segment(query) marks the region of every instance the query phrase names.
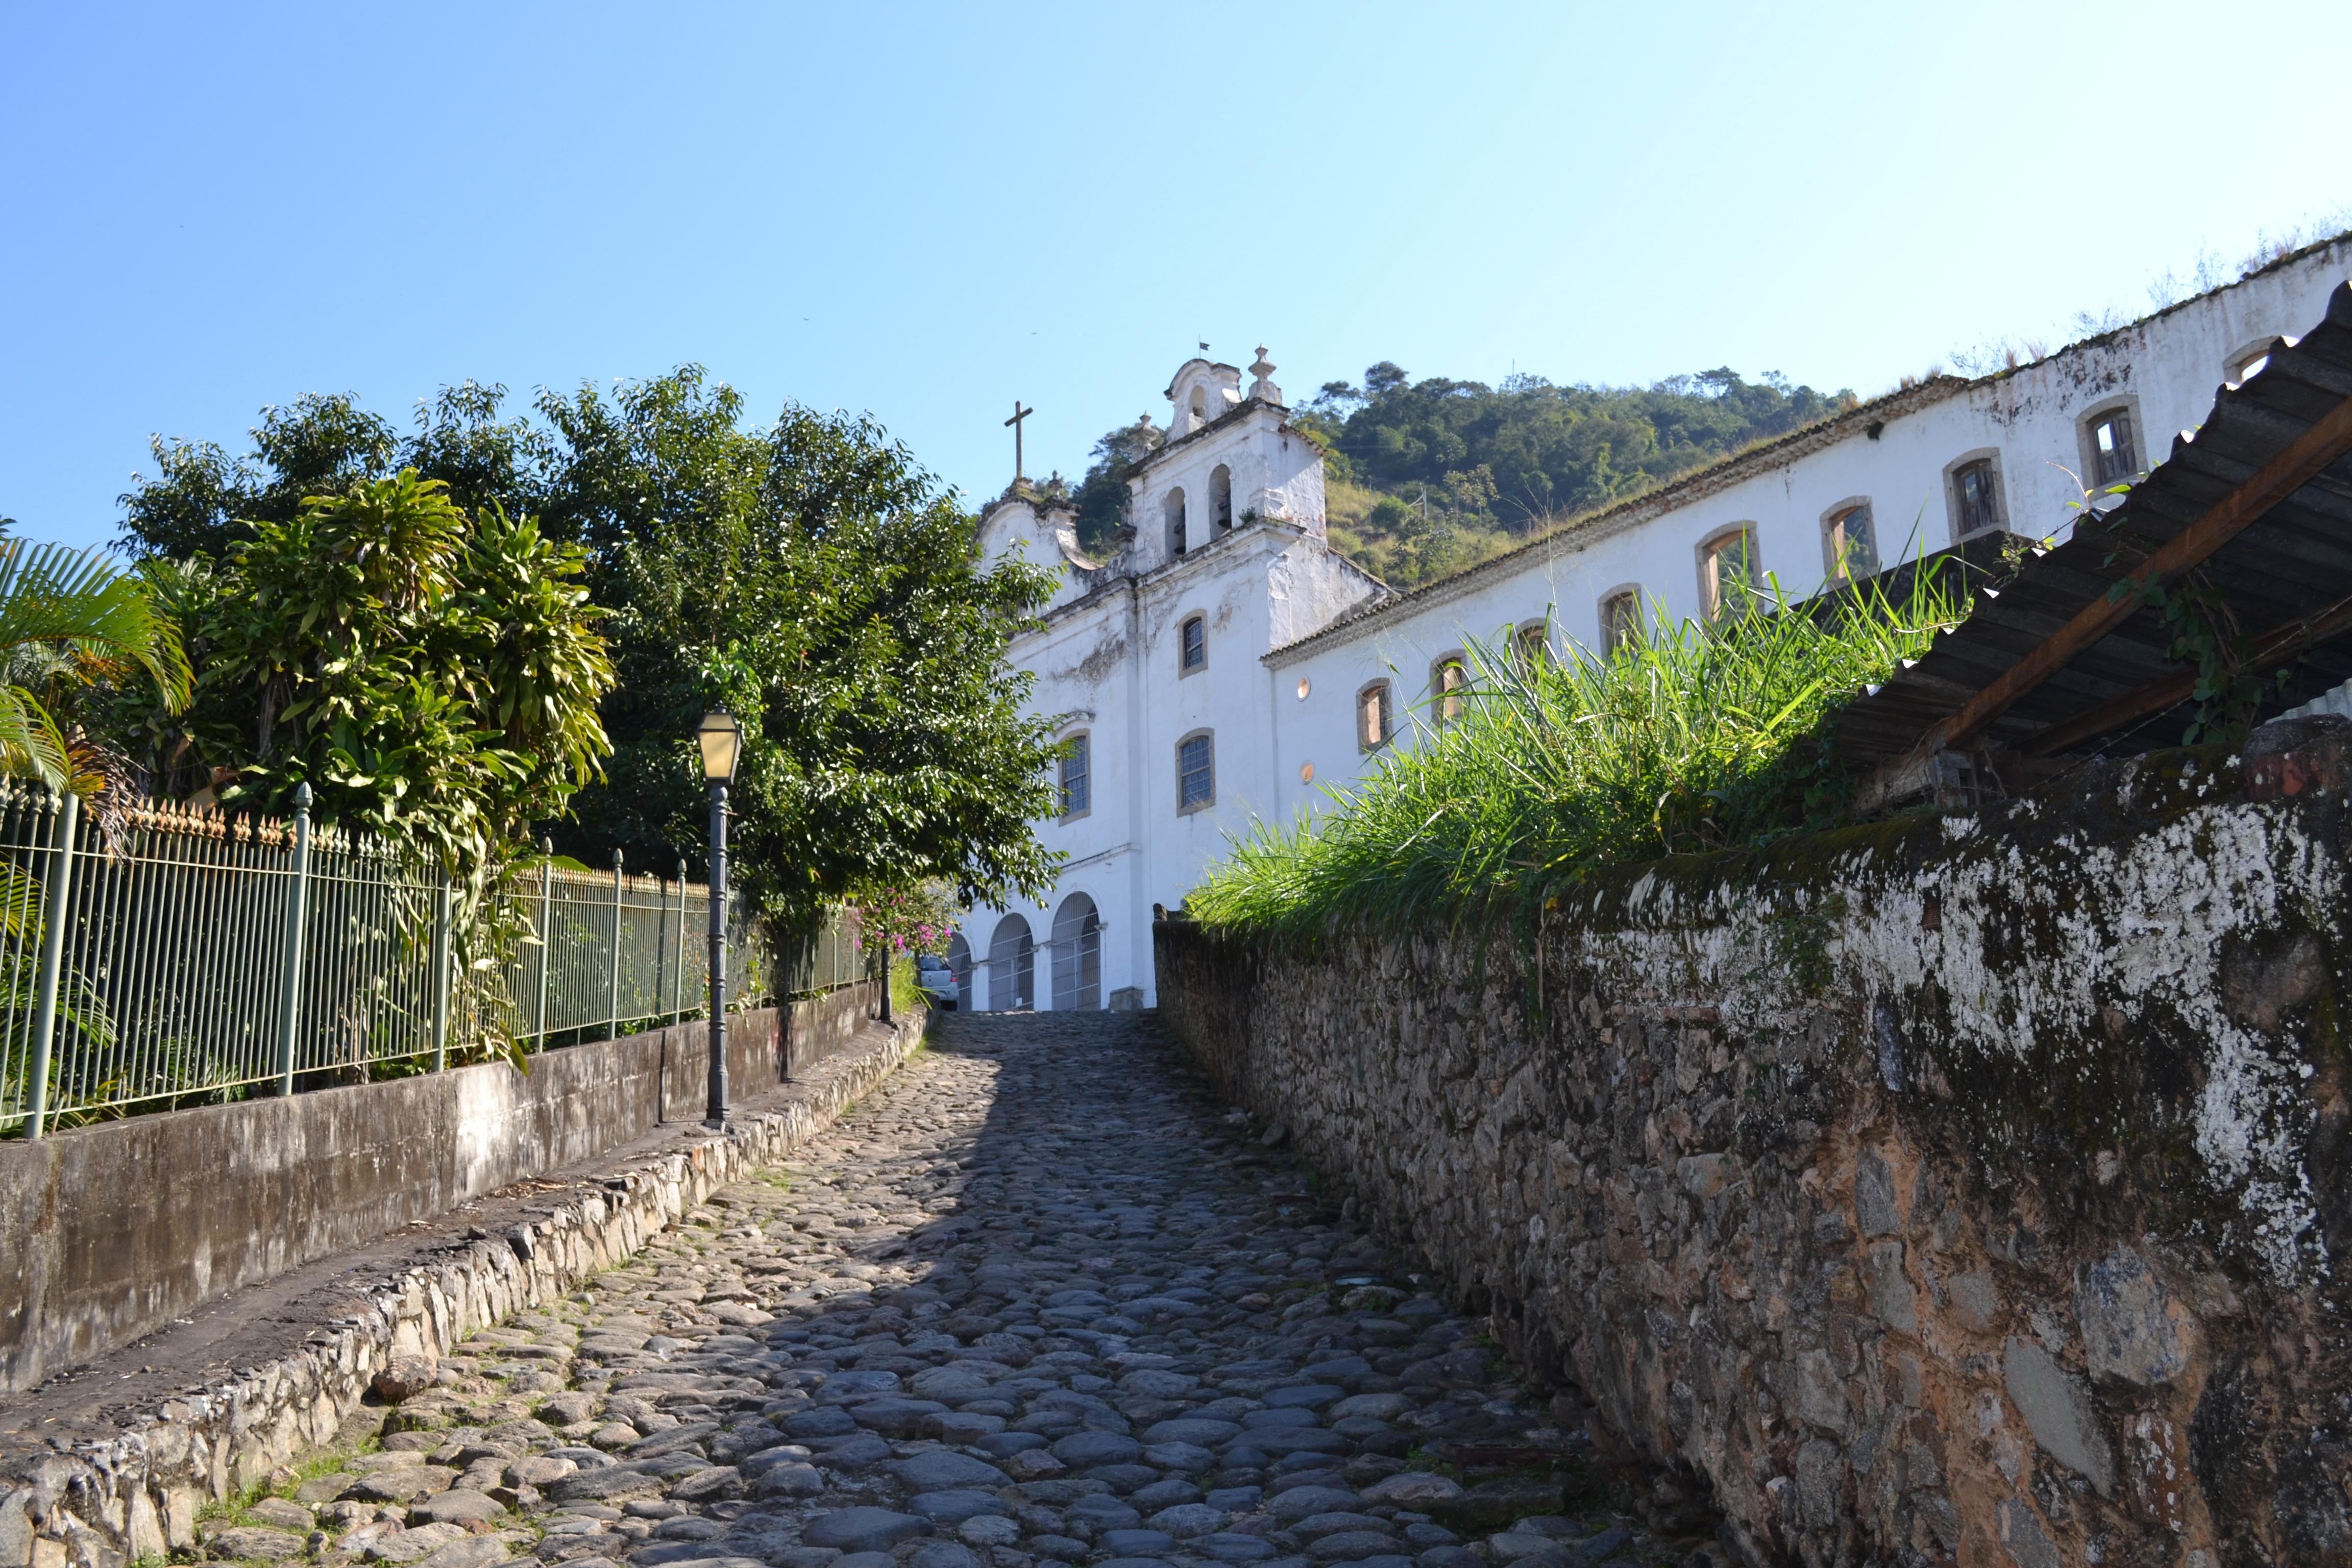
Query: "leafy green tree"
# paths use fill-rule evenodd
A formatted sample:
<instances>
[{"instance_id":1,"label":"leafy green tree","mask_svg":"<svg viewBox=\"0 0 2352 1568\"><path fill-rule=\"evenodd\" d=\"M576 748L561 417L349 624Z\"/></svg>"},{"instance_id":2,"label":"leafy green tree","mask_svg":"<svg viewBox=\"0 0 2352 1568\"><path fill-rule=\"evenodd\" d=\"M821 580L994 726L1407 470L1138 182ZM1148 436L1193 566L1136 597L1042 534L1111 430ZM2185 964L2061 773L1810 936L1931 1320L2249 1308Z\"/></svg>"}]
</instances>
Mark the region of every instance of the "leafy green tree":
<instances>
[{"instance_id":1,"label":"leafy green tree","mask_svg":"<svg viewBox=\"0 0 2352 1568\"><path fill-rule=\"evenodd\" d=\"M535 824L560 816L609 749L596 710L614 679L595 612L586 602L583 551L546 539L530 518L511 518L495 503L472 518L448 499L444 483L407 468L311 500L286 521L261 520L220 564L202 559L150 568L159 595L186 618L200 660L194 708L175 733L149 726L150 764L171 785L215 784L223 800L283 812L299 784L310 784L320 817L402 835L430 847L449 868L475 875L529 843Z\"/></svg>"},{"instance_id":2,"label":"leafy green tree","mask_svg":"<svg viewBox=\"0 0 2352 1568\"><path fill-rule=\"evenodd\" d=\"M387 420L360 407L349 394L307 395L288 405L265 408L250 435L252 452L234 459L216 443L153 437L149 444L158 469L154 477L133 474L132 489L118 499L125 512L120 527L125 548L138 559L225 559L236 545L253 540L257 524L293 522L312 496L341 494L358 482L387 477L406 467L445 482L453 503L470 511L495 503L515 516L538 512L553 449L547 433L526 419L499 419L507 388L468 381L419 405L414 432L403 437Z\"/></svg>"},{"instance_id":3,"label":"leafy green tree","mask_svg":"<svg viewBox=\"0 0 2352 1568\"><path fill-rule=\"evenodd\" d=\"M982 568L971 518L872 422L791 407L767 430L745 429L740 395L689 369L655 381L541 402L568 454L549 506L597 551L600 600L611 606L623 681L607 714L616 745L606 784L583 798L577 842L623 847L633 860L701 859L704 810L689 735L705 709L725 705L744 723L745 749L733 795L732 866L766 911L788 924L809 924L822 906L873 886L946 881L966 903L1041 891L1053 866L1028 826L1051 805L1045 769L1055 754L1049 721L1022 713L1029 679L1003 668L1003 647L1051 589L1045 574L1013 561Z\"/></svg>"},{"instance_id":4,"label":"leafy green tree","mask_svg":"<svg viewBox=\"0 0 2352 1568\"><path fill-rule=\"evenodd\" d=\"M736 876L772 914L795 922L864 889L940 880L968 900L1041 889L1051 868L1027 822L1049 807L1050 726L1022 712L1027 684L1002 668L1005 642L1049 592L1049 578L1017 563L982 569L971 517L874 425L789 408L773 426L751 426L739 394L689 366L649 381L536 398L533 418L506 416L503 388L465 384L425 404L406 437L342 398L312 398L263 413L251 454L233 460L215 447L158 439L159 473L125 496L124 534L161 597L188 618L201 665L223 668L186 721L144 708L121 721L163 785L181 794L204 786L214 766L254 767L239 798L278 801L300 775L320 790L392 777L361 751L284 753L278 728L331 709L379 714L387 742L429 716L421 703L403 709L370 617L373 590L320 609L353 631L332 689L268 698L279 658L298 666L319 650L286 645L282 622L247 627L223 605L255 592L244 574L262 569L289 598L304 585L286 552L305 550L305 495L349 496L412 467L488 530L494 518L538 517L541 542L573 545L618 677L598 709L612 746L604 780L559 803L507 779L514 804L581 859L603 865L616 847L641 868L701 864L705 814L688 736L706 708L726 704L746 721L747 746L734 798ZM440 741L499 728L506 721L460 702ZM394 803L338 796L337 809L407 817L415 808L405 792ZM484 777L517 764L495 755L478 763ZM488 752L529 749L492 739Z\"/></svg>"},{"instance_id":5,"label":"leafy green tree","mask_svg":"<svg viewBox=\"0 0 2352 1568\"><path fill-rule=\"evenodd\" d=\"M51 786L88 795L105 784L110 762L99 742L79 721L93 689L144 687L147 700L170 712L185 707L192 678L177 629L139 577L121 571L100 552L0 537L0 771L33 777Z\"/></svg>"}]
</instances>

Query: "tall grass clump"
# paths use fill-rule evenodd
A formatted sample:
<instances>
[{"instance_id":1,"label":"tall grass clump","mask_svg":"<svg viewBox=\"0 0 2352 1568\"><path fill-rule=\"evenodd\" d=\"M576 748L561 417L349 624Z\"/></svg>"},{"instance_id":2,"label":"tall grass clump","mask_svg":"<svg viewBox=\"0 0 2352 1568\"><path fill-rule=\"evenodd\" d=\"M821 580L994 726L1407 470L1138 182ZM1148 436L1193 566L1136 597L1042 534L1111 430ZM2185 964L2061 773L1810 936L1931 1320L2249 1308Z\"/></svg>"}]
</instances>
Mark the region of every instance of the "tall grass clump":
<instances>
[{"instance_id":1,"label":"tall grass clump","mask_svg":"<svg viewBox=\"0 0 2352 1568\"><path fill-rule=\"evenodd\" d=\"M1657 619L1645 635L1602 657L1579 647L1563 660L1520 661L1500 641L1468 651L1470 682L1453 721L1442 724L1425 705L1414 718L1410 745L1392 748L1368 779L1331 790L1329 810L1289 826L1261 824L1187 898L1187 910L1210 925L1305 942L1343 925L1397 931L1482 916L1601 867L1693 851L1756 846L1838 821L1851 789L1833 742L1833 717L1866 687L1882 681L1967 614L1968 596L1956 574L1924 561L1874 581L1792 605L1774 580L1739 596L1713 625Z\"/></svg>"}]
</instances>

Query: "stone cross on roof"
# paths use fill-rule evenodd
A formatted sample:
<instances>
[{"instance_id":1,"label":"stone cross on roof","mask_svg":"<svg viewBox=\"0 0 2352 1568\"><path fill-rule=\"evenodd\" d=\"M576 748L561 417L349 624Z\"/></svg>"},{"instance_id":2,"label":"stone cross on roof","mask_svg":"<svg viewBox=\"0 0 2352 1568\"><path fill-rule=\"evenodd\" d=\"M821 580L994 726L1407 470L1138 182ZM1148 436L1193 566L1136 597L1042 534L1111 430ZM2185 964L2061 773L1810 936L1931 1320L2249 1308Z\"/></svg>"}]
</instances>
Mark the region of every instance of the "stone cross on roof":
<instances>
[{"instance_id":1,"label":"stone cross on roof","mask_svg":"<svg viewBox=\"0 0 2352 1568\"><path fill-rule=\"evenodd\" d=\"M1014 484L1018 485L1024 476L1022 436L1023 432L1022 421L1034 412L1034 407L1024 407L1016 397L1014 415L1003 423L1014 430L1016 460Z\"/></svg>"}]
</instances>

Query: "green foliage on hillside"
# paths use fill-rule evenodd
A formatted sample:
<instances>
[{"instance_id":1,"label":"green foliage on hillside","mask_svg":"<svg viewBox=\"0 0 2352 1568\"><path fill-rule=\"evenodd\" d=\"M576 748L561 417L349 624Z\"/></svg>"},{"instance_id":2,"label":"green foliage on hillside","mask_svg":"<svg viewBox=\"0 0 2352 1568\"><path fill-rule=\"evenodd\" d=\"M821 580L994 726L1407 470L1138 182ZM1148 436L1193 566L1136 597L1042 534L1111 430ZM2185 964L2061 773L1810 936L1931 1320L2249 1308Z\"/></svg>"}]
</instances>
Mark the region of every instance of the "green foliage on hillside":
<instances>
[{"instance_id":1,"label":"green foliage on hillside","mask_svg":"<svg viewBox=\"0 0 2352 1568\"><path fill-rule=\"evenodd\" d=\"M1391 583L1409 586L1449 575L1576 516L1629 498L1750 446L1824 419L1854 405L1853 392L1822 393L1770 372L1752 384L1727 367L1672 378L1643 389L1559 384L1533 375L1513 375L1497 387L1438 376L1414 382L1401 367L1384 361L1367 369L1361 384L1330 382L1290 417L1326 451L1332 542L1344 552ZM1104 436L1080 489L1080 539L1099 551L1118 526L1127 471L1162 435L1140 420Z\"/></svg>"},{"instance_id":2,"label":"green foliage on hillside","mask_svg":"<svg viewBox=\"0 0 2352 1568\"><path fill-rule=\"evenodd\" d=\"M1126 479L1135 463L1165 441L1166 433L1152 425L1148 415L1129 425L1107 433L1095 444L1089 467L1074 498L1078 512L1076 531L1082 547L1100 558L1115 548L1111 540L1121 525L1127 499Z\"/></svg>"}]
</instances>

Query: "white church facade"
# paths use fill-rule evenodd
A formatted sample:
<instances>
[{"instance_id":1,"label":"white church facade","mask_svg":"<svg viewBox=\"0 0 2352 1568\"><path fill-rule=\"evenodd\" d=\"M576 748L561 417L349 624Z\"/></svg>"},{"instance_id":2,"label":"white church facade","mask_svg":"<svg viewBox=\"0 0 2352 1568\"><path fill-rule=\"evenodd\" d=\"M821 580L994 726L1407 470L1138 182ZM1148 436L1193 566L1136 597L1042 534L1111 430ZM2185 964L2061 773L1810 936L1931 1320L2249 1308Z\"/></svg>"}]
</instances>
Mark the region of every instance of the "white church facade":
<instances>
[{"instance_id":1,"label":"white church facade","mask_svg":"<svg viewBox=\"0 0 2352 1568\"><path fill-rule=\"evenodd\" d=\"M2210 409L2216 385L2258 374L2269 349L2322 318L2328 292L2352 269L2352 237L2339 237L2139 321L2015 369L1975 379L1939 375L1706 468L1445 580L1400 595L1328 546L1319 449L1291 426L1263 349L1250 372L1195 358L1175 374L1168 439L1131 471L1124 545L1097 563L1078 548L1074 509L1017 485L982 515L980 547L992 559L1017 550L1062 574L1038 628L1016 639L1007 657L1035 676L1032 710L1057 716L1072 751L1061 772L1063 814L1037 826L1042 841L1066 856L1055 890L1038 904L971 910L950 956L971 1007L1055 1009L1152 1005L1152 907L1178 905L1229 843L1260 819L1288 820L1327 805L1326 788L1366 774L1389 745L1411 745L1422 712L1473 642L1538 638L1554 652L1606 648L1629 618L1706 615L1726 572L1769 573L1795 595L1990 531L2063 536L2087 490L2141 473Z\"/></svg>"}]
</instances>

